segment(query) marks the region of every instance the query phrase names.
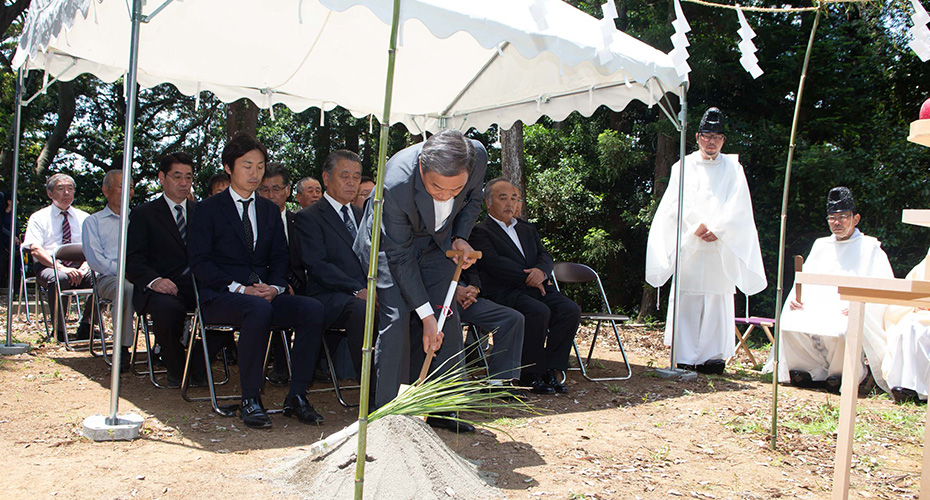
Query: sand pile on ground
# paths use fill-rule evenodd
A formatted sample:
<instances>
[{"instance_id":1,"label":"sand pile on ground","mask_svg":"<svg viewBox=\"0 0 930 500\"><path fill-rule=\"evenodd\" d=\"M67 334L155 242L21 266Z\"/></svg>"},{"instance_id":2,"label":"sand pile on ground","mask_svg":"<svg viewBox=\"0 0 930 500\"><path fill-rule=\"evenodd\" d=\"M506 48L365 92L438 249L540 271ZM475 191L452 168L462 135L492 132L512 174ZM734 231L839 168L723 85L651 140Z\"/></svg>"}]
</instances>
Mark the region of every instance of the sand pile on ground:
<instances>
[{"instance_id":1,"label":"sand pile on ground","mask_svg":"<svg viewBox=\"0 0 930 500\"><path fill-rule=\"evenodd\" d=\"M452 451L422 419L404 416L388 416L369 425L364 483L364 498L373 500L482 499L503 498L502 492L480 477L476 467ZM325 457L316 460L304 459L297 463L298 470L290 480L303 497L335 500L352 499L354 494L355 460L358 442L355 436Z\"/></svg>"}]
</instances>

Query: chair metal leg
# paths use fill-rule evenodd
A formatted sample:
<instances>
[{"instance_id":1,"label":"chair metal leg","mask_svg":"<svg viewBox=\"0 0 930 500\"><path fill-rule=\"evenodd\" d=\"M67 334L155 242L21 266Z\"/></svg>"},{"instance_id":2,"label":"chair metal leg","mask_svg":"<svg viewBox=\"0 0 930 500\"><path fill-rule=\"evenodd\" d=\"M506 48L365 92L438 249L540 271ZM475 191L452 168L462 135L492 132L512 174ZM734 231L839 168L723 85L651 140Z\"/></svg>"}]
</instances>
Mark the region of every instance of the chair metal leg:
<instances>
[{"instance_id":1,"label":"chair metal leg","mask_svg":"<svg viewBox=\"0 0 930 500\"><path fill-rule=\"evenodd\" d=\"M208 342L205 330L195 316L191 326L192 329L185 358L185 362L181 385L181 394L183 399L188 402L201 401L210 401L214 411L222 416L231 417L235 415L239 405L219 405L218 400L230 400L241 399L241 396L217 396L209 356ZM194 347L198 339L202 342L205 367L209 396L203 397L192 397L188 395L188 391L190 379L190 363ZM226 365L226 359L224 354L224 365ZM226 366L227 375L228 379L228 366Z\"/></svg>"},{"instance_id":2,"label":"chair metal leg","mask_svg":"<svg viewBox=\"0 0 930 500\"><path fill-rule=\"evenodd\" d=\"M133 348L131 352L130 362L131 372L138 376L146 374L138 372L136 368L136 359L138 348L138 333L142 331L146 348L146 362L148 369L148 374L151 382L156 388L163 389L168 387L158 383L155 377L156 374L162 374L167 373L167 370L155 370L153 362L153 354L148 327L148 323L146 315L142 314L137 317L137 326L135 330L135 339L133 343Z\"/></svg>"},{"instance_id":3,"label":"chair metal leg","mask_svg":"<svg viewBox=\"0 0 930 500\"><path fill-rule=\"evenodd\" d=\"M466 345L475 345L477 352L485 367L487 373L489 377L496 375L491 373L485 347L481 339L486 339L487 336L483 337L479 336L477 327L469 323L466 327Z\"/></svg>"},{"instance_id":4,"label":"chair metal leg","mask_svg":"<svg viewBox=\"0 0 930 500\"><path fill-rule=\"evenodd\" d=\"M587 367L591 360L593 352L602 320L597 320L597 324L595 331L586 361L582 361L577 343L573 340L573 348L579 365L579 369L585 379L595 382L611 381L626 380L631 378L632 372L623 344L620 338L618 329L614 320L609 320L613 328L617 342L621 352L622 358L626 368L627 374L622 377L592 377L588 375Z\"/></svg>"},{"instance_id":5,"label":"chair metal leg","mask_svg":"<svg viewBox=\"0 0 930 500\"><path fill-rule=\"evenodd\" d=\"M325 355L333 385L333 389L315 389L307 392L328 392L332 390L335 392L337 399L342 406L348 408L353 408L359 406L358 404L350 404L345 401L340 391L345 390L359 389L360 386L341 387L337 376L336 375L333 362L325 335L325 333L322 338L322 343L323 351Z\"/></svg>"}]
</instances>

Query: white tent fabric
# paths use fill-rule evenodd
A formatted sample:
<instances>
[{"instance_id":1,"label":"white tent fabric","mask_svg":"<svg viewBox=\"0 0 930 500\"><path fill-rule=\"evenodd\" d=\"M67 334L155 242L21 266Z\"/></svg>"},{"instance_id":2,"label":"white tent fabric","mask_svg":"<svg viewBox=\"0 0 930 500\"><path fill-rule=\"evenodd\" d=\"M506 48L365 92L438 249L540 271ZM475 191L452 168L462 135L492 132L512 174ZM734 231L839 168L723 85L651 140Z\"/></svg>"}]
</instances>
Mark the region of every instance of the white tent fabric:
<instances>
[{"instance_id":1,"label":"white tent fabric","mask_svg":"<svg viewBox=\"0 0 930 500\"><path fill-rule=\"evenodd\" d=\"M518 119L531 124L544 114L559 121L574 110L588 116L602 104L620 112L634 99L653 105L667 92L677 93L682 82L669 56L615 29L612 20L600 21L559 0L403 0L391 123L402 123L413 132L475 127L482 131L495 122L506 130ZM312 106L328 110L340 105L358 117L381 114L383 103L392 2L383 0L195 0L150 2L142 13L155 16L141 27L138 81L144 88L170 82L187 96L208 90L227 103L245 96L264 109L280 102L297 112ZM114 0L33 0L13 66L44 71L50 76L66 81L88 72L109 83L125 75L129 62L130 13L126 2Z\"/></svg>"}]
</instances>

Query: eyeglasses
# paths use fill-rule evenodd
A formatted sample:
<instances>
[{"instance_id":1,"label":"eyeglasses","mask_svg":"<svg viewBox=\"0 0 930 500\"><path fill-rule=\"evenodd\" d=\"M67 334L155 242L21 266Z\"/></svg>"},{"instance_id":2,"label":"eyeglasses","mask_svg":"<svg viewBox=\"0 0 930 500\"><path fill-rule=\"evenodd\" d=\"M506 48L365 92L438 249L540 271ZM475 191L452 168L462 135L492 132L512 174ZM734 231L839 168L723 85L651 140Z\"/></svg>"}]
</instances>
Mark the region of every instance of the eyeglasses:
<instances>
[{"instance_id":1,"label":"eyeglasses","mask_svg":"<svg viewBox=\"0 0 930 500\"><path fill-rule=\"evenodd\" d=\"M827 216L826 219L829 223L836 222L845 222L851 218L853 214L847 213L843 213L839 214L832 214Z\"/></svg>"},{"instance_id":2,"label":"eyeglasses","mask_svg":"<svg viewBox=\"0 0 930 500\"><path fill-rule=\"evenodd\" d=\"M173 173L165 176L175 182L182 182L180 181L189 182L193 182L193 175L189 174Z\"/></svg>"},{"instance_id":3,"label":"eyeglasses","mask_svg":"<svg viewBox=\"0 0 930 500\"><path fill-rule=\"evenodd\" d=\"M706 141L721 141L725 139L725 134L700 133L698 137Z\"/></svg>"},{"instance_id":4,"label":"eyeglasses","mask_svg":"<svg viewBox=\"0 0 930 500\"><path fill-rule=\"evenodd\" d=\"M269 191L277 195L286 190L286 186L275 185L270 187L266 186L260 186L258 190L260 194L267 194Z\"/></svg>"}]
</instances>

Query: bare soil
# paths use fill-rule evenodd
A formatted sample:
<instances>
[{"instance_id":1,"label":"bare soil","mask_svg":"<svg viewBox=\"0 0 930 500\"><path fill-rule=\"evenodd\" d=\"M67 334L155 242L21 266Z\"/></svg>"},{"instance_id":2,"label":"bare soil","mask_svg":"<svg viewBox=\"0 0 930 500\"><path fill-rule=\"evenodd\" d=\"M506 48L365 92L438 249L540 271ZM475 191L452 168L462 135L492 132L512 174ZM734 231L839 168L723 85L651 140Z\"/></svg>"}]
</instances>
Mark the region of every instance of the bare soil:
<instances>
[{"instance_id":1,"label":"bare soil","mask_svg":"<svg viewBox=\"0 0 930 500\"><path fill-rule=\"evenodd\" d=\"M661 331L642 327L625 328L621 334L634 371L630 380L601 383L586 381L576 370L568 373L569 394L533 398L534 415L505 409L470 416L499 430L482 429L472 435L458 435L442 430L436 433L454 451L477 466L480 473L512 499L661 499L686 497L704 499L829 498L832 483L836 417L840 397L821 391L779 387L779 430L776 450L769 446L772 384L748 367L744 353L733 360L723 376L701 376L691 381L664 380L653 375L653 367L667 365L668 350L661 343ZM319 498L297 466L310 444L358 419L357 410L340 406L332 392L312 393L309 399L326 418L325 424L315 428L275 414L271 431L246 429L239 419L215 415L207 403L184 402L178 390L154 388L146 377L121 376L119 412L132 412L145 418L141 438L131 442L93 442L81 437L82 419L93 414L108 414L110 373L104 361L87 353L39 343L39 328L15 319L14 339L33 343L34 349L26 354L0 358L0 449L4 450L0 498ZM852 498L917 498L925 406L897 406L884 394L860 398L852 474ZM594 376L622 375L624 371L614 339L600 339L591 371ZM267 407L279 407L287 391L269 386L263 397ZM590 342L591 329L586 328L578 335L583 351ZM220 391L234 394L238 389L233 381ZM755 357L764 360L768 353L759 349Z\"/></svg>"}]
</instances>

